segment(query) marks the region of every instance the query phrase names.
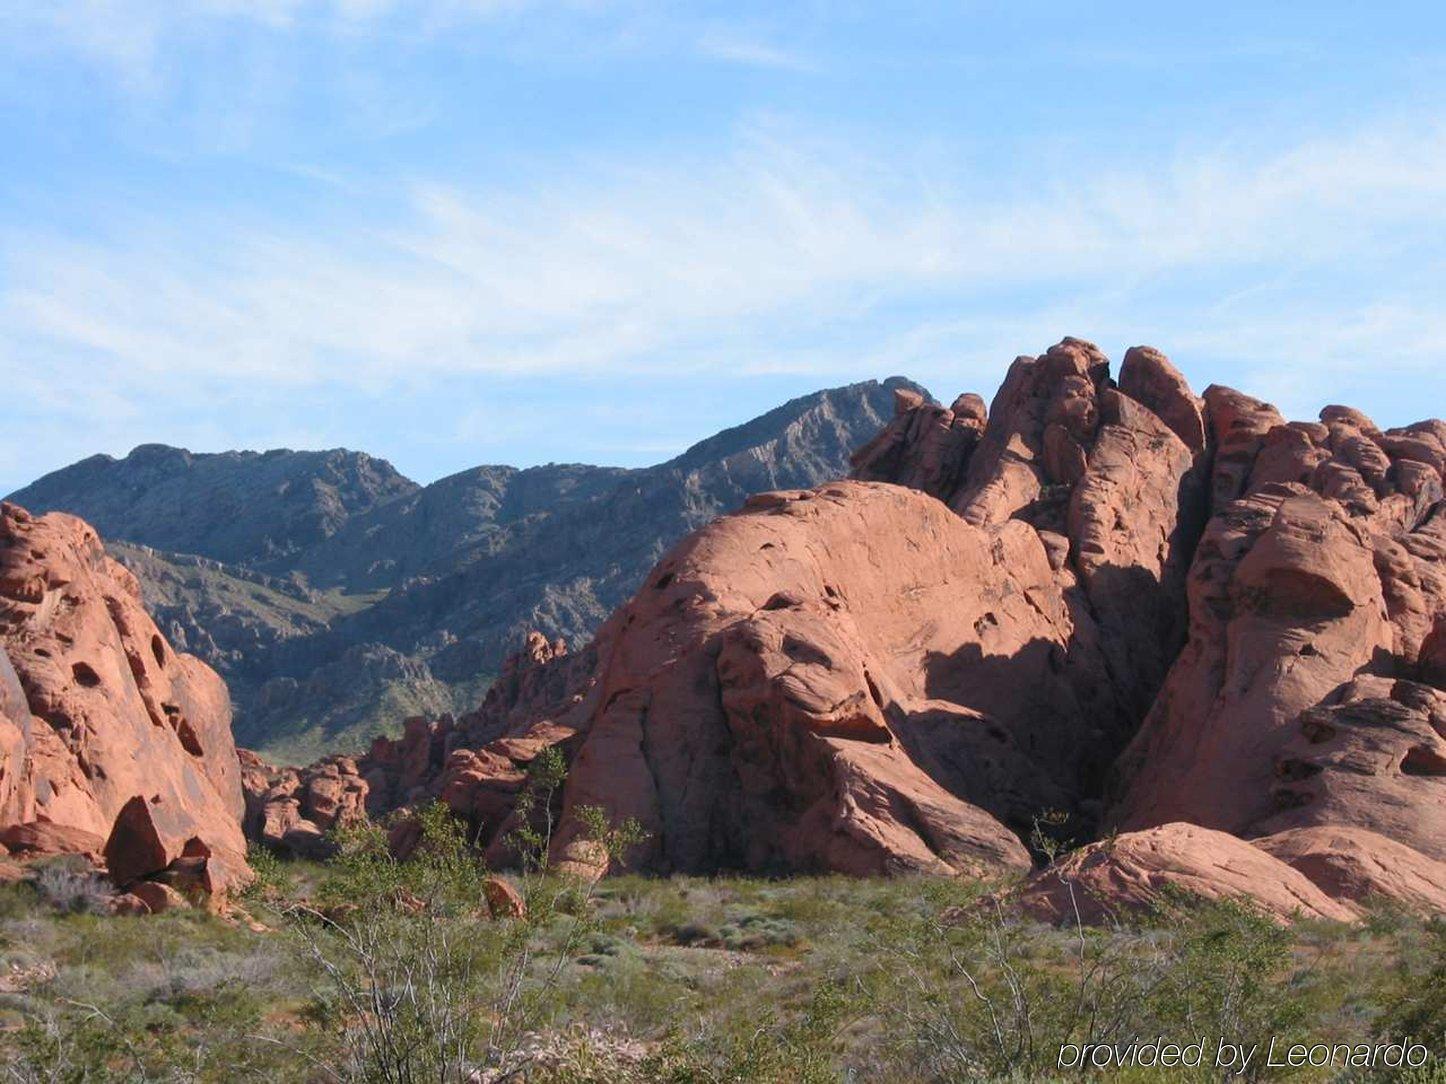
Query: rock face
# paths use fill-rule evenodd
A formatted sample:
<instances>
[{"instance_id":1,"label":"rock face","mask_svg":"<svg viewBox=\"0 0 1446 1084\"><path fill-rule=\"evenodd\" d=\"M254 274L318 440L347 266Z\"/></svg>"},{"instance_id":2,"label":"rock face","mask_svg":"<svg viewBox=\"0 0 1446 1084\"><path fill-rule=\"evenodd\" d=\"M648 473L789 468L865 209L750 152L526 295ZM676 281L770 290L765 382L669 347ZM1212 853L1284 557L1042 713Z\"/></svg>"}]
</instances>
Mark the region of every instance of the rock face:
<instances>
[{"instance_id":1,"label":"rock face","mask_svg":"<svg viewBox=\"0 0 1446 1084\"><path fill-rule=\"evenodd\" d=\"M36 518L14 504L0 504L0 798L0 840L19 853L103 853L113 876L123 883L159 874L182 859L194 859L209 887L220 892L246 878L245 841L241 831L242 793L225 686L214 672L194 658L174 652L143 609L136 579L106 554L95 532L80 520L59 513Z\"/></svg>"},{"instance_id":2,"label":"rock face","mask_svg":"<svg viewBox=\"0 0 1446 1084\"><path fill-rule=\"evenodd\" d=\"M1383 433L1356 411L1328 406L1319 424L1286 424L1266 405L1220 388L1206 392L1210 428L1217 447L1212 482L1212 516L1189 574L1190 637L1160 696L1121 764L1123 789L1115 816L1125 828L1182 819L1251 837L1306 826L1357 827L1384 834L1437 859L1445 858L1446 694L1432 685L1431 638L1446 608L1446 521L1441 502L1446 429L1439 421Z\"/></svg>"},{"instance_id":3,"label":"rock face","mask_svg":"<svg viewBox=\"0 0 1446 1084\"><path fill-rule=\"evenodd\" d=\"M815 392L711 437L665 463L639 470L556 463L526 469L483 465L419 488L381 460L346 451L196 454L147 445L121 460L98 456L46 477L14 496L29 508L77 513L95 522L139 579L159 624L175 647L199 655L225 677L237 704L237 738L279 759L304 760L329 752L361 752L373 735L408 715L458 713L475 705L507 656L533 627L579 648L638 586L657 559L681 537L757 491L814 485L847 474L849 453L876 432L889 415L895 391L925 397L902 377Z\"/></svg>"},{"instance_id":4,"label":"rock face","mask_svg":"<svg viewBox=\"0 0 1446 1084\"><path fill-rule=\"evenodd\" d=\"M856 480L762 494L675 546L583 651L566 655L538 636L473 716L412 725L356 762L370 812L441 798L502 861L530 764L553 748L569 762L552 859L590 877L606 864L582 829L586 806L639 819L650 838L633 860L656 870L1010 871L1030 867L1023 841L1041 812L1075 841L1122 830L1035 879L1023 896L1034 912L1058 917L1061 886L1088 884L1108 909L1144 906L1170 884L1214 898L1250 895L1274 916L1355 917L1372 896L1438 907L1446 772L1446 424L1434 421L1383 432L1357 411L1329 406L1315 423L1287 423L1272 407L1222 387L1196 396L1162 353L1130 349L1116 378L1095 346L1069 338L1037 357L1017 358L988 411L976 395L944 407L899 387L893 419L855 455Z\"/></svg>"}]
</instances>

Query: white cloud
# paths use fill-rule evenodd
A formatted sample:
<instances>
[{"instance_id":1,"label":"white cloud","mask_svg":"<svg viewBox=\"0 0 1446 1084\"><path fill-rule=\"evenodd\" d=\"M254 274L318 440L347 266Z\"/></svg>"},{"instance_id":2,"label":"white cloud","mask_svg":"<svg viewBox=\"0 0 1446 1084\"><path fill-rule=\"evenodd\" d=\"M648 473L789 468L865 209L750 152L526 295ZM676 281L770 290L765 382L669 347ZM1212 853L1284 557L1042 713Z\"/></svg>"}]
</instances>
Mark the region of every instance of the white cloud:
<instances>
[{"instance_id":1,"label":"white cloud","mask_svg":"<svg viewBox=\"0 0 1446 1084\"><path fill-rule=\"evenodd\" d=\"M147 373L302 384L356 378L382 385L406 377L462 371L552 372L656 364L667 367L703 348L726 364L743 349L764 353L775 332L882 308L901 299L1004 289L1094 291L1209 269L1315 265L1376 260L1446 222L1446 139L1441 131L1403 128L1293 147L1264 162L1205 155L1126 174L1085 169L1069 183L977 200L949 194L908 169L837 148L804 148L781 133L754 133L719 159L590 169L537 189L475 192L439 184L416 187L405 221L363 223L350 236L171 230L160 222L131 224L144 243L66 245L35 236L11 247L12 286L0 301L5 335L47 340L138 378ZM1376 306L1369 333L1407 326L1420 315L1412 306L1366 298ZM1236 342L1250 338L1237 321L1256 308L1247 298L1226 311ZM1413 354L1435 348L1433 333L1397 334Z\"/></svg>"},{"instance_id":2,"label":"white cloud","mask_svg":"<svg viewBox=\"0 0 1446 1084\"><path fill-rule=\"evenodd\" d=\"M1369 361L1373 375L1431 372L1446 348L1439 239L1446 235L1446 136L1438 126L1401 124L1301 144L1260 160L1223 152L1185 154L1123 172L1080 160L1076 175L995 191L964 193L904 156L812 141L772 124L742 135L726 154L665 161L550 163L538 185L478 190L435 182L412 187L401 217L377 218L366 194L335 190L356 216L346 233L304 228L278 232L139 216L116 221L110 240L75 244L41 233L3 238L7 285L0 292L0 381L32 412L27 441L64 430L75 447L111 447L162 417L197 417L186 433L221 432L226 411L264 410L279 397L324 405L332 389L360 390L380 401L483 373L564 382L573 374L653 373L659 380L808 372L821 384L898 371L918 376L946 396L968 387L989 392L1007 360L1067 333L1093 337L1114 351L1144 339L1171 351L1195 380L1222 379L1217 369L1192 371L1192 358L1229 362L1246 390L1279 396L1287 411L1310 413L1320 376ZM483 430L506 434L482 414L446 429L458 443Z\"/></svg>"}]
</instances>

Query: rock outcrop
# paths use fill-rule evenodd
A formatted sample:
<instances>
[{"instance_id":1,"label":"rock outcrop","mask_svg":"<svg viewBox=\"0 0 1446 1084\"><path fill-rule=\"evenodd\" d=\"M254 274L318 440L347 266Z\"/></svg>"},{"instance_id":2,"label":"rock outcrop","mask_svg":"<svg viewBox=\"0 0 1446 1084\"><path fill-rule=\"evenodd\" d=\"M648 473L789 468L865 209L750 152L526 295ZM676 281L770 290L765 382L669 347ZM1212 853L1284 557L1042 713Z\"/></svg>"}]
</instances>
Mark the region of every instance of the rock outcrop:
<instances>
[{"instance_id":1,"label":"rock outcrop","mask_svg":"<svg viewBox=\"0 0 1446 1084\"><path fill-rule=\"evenodd\" d=\"M1329 406L1315 423L1288 423L1270 406L1223 387L1196 396L1163 353L1142 346L1128 351L1116 379L1094 345L1069 338L1037 357L1017 358L990 407L966 394L946 408L907 388L896 389L895 418L854 456L856 480L757 495L675 546L583 652L565 655L537 636L474 716L411 725L399 742L381 743L356 764L373 812L441 798L501 860L530 763L550 748L568 760L552 860L591 876L607 864L585 838L583 808L637 818L650 835L634 860L658 871L773 870L1004 872L1030 868L1025 842L1038 816L1076 843L1120 830L1032 880L1023 896L1034 913L1059 916L1060 886L1087 884L1108 909L1147 906L1167 885L1213 898L1251 896L1271 915L1352 918L1376 896L1418 907L1439 907L1446 775L1446 424L1433 421L1383 432L1357 411Z\"/></svg>"},{"instance_id":2,"label":"rock outcrop","mask_svg":"<svg viewBox=\"0 0 1446 1084\"><path fill-rule=\"evenodd\" d=\"M1175 822L1097 842L1074 852L1028 883L1018 899L1026 914L1047 922L1096 924L1123 918L1133 912L1152 911L1193 898L1241 901L1283 923L1303 918L1351 921L1358 916L1358 910L1330 896L1300 870L1231 834L1184 823Z\"/></svg>"},{"instance_id":3,"label":"rock outcrop","mask_svg":"<svg viewBox=\"0 0 1446 1084\"><path fill-rule=\"evenodd\" d=\"M1180 819L1252 837L1308 826L1356 827L1383 834L1437 859L1446 858L1446 693L1431 685L1433 636L1446 608L1446 511L1441 504L1446 427L1437 421L1383 433L1359 412L1328 406L1320 423L1287 424L1269 407L1232 391L1212 387L1205 395L1216 453L1212 482L1213 516L1195 555L1188 581L1190 638L1121 766L1122 792L1114 816L1126 829Z\"/></svg>"},{"instance_id":4,"label":"rock outcrop","mask_svg":"<svg viewBox=\"0 0 1446 1084\"><path fill-rule=\"evenodd\" d=\"M1361 904L1395 903L1423 913L1446 914L1446 864L1425 856L1421 852L1382 835L1355 827L1311 827L1290 830L1252 841L1256 846L1296 869L1335 900Z\"/></svg>"},{"instance_id":5,"label":"rock outcrop","mask_svg":"<svg viewBox=\"0 0 1446 1084\"><path fill-rule=\"evenodd\" d=\"M229 701L223 681L199 660L174 652L143 609L136 578L107 556L96 533L82 521L59 513L34 518L18 506L0 503L0 829L0 840L16 854L78 853L102 857L121 886L186 867L204 890L222 893L247 879L240 770L231 734Z\"/></svg>"},{"instance_id":6,"label":"rock outcrop","mask_svg":"<svg viewBox=\"0 0 1446 1084\"><path fill-rule=\"evenodd\" d=\"M327 835L335 830L366 822L367 781L360 775L356 758L333 756L302 769L272 766L250 750L239 751L245 800L245 829L247 836L277 851L307 858L326 858L334 851L334 845Z\"/></svg>"}]
</instances>

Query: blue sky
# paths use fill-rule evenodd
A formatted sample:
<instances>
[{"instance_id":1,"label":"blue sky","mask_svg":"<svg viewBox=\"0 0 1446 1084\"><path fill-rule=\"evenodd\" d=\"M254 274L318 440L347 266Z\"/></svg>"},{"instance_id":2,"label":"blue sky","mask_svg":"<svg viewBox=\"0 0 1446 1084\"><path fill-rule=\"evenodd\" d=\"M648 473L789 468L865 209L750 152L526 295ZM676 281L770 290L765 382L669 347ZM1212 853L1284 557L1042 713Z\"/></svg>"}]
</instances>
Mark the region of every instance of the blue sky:
<instances>
[{"instance_id":1,"label":"blue sky","mask_svg":"<svg viewBox=\"0 0 1446 1084\"><path fill-rule=\"evenodd\" d=\"M1196 385L1231 383L1302 417L1343 400L1392 425L1440 413L1446 372L1446 15L1439 4L672 4L458 0L0 0L0 467L0 493L84 455L157 440L195 448L353 446L384 456L423 482L478 462L654 462L719 429L816 387L905 372L946 398L966 389L991 395L1009 360L1071 334L1095 339L1115 358L1140 341L1166 349Z\"/></svg>"}]
</instances>

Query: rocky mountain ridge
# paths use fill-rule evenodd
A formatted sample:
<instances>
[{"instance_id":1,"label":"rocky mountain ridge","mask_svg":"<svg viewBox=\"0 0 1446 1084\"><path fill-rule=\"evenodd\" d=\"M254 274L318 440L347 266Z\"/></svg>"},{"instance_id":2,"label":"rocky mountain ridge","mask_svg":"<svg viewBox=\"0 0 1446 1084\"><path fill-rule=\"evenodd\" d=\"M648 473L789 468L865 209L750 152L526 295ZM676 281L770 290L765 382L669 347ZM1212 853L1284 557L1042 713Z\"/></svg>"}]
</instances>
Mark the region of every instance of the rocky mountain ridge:
<instances>
[{"instance_id":1,"label":"rocky mountain ridge","mask_svg":"<svg viewBox=\"0 0 1446 1084\"><path fill-rule=\"evenodd\" d=\"M91 520L141 581L155 617L178 648L194 652L223 673L236 704L238 738L284 757L308 758L322 751L361 748L371 735L414 713L460 712L478 701L506 656L534 626L579 646L637 585L652 563L679 538L757 490L817 483L846 473L848 455L889 417L894 388L919 389L900 377L817 392L707 439L665 464L638 469L553 464L530 468L479 466L421 488L381 460L348 451L197 454L148 444L119 460L100 455L49 475L11 496L32 511L64 510Z\"/></svg>"}]
</instances>

